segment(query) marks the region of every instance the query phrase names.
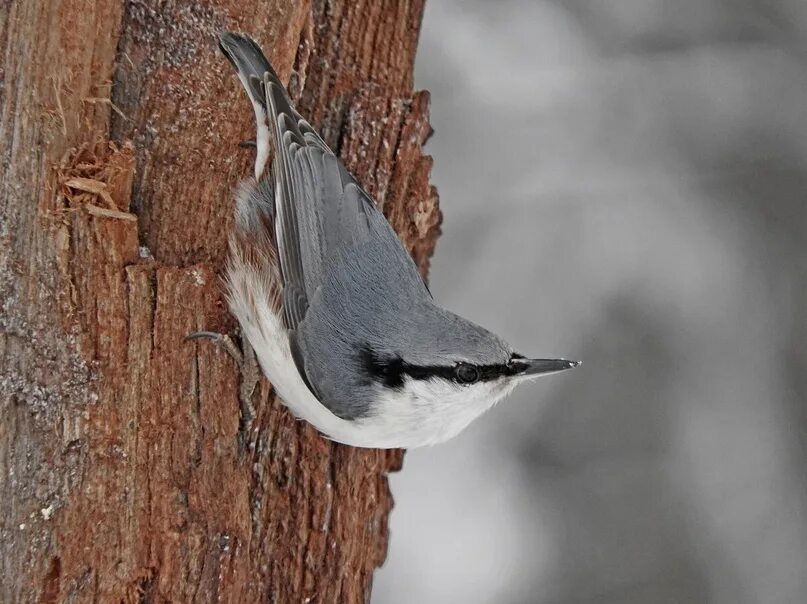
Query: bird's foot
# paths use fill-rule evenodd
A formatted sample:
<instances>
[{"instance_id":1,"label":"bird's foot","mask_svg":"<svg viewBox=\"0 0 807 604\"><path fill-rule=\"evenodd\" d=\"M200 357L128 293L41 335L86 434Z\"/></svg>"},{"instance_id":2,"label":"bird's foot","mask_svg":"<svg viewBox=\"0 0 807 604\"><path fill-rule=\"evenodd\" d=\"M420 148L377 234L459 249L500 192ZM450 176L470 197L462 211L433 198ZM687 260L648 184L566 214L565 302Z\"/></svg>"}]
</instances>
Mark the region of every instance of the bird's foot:
<instances>
[{"instance_id":1,"label":"bird's foot","mask_svg":"<svg viewBox=\"0 0 807 604\"><path fill-rule=\"evenodd\" d=\"M249 139L242 141L239 143L239 147L244 148L257 148L257 141L254 139Z\"/></svg>"},{"instance_id":2,"label":"bird's foot","mask_svg":"<svg viewBox=\"0 0 807 604\"><path fill-rule=\"evenodd\" d=\"M222 346L239 367L240 373L239 399L240 409L240 414L238 440L241 449L244 450L249 440L249 435L255 415L255 410L252 401L252 396L260 379L261 372L253 349L246 339L242 339L242 348L240 349L229 335L206 331L199 331L187 335L185 340L204 339L210 339L217 345Z\"/></svg>"},{"instance_id":3,"label":"bird's foot","mask_svg":"<svg viewBox=\"0 0 807 604\"><path fill-rule=\"evenodd\" d=\"M243 368L244 359L241 351L228 334L221 334L216 332L206 331L200 331L191 333L185 337L185 341L200 339L207 339L211 340L216 344L223 347L240 368Z\"/></svg>"}]
</instances>

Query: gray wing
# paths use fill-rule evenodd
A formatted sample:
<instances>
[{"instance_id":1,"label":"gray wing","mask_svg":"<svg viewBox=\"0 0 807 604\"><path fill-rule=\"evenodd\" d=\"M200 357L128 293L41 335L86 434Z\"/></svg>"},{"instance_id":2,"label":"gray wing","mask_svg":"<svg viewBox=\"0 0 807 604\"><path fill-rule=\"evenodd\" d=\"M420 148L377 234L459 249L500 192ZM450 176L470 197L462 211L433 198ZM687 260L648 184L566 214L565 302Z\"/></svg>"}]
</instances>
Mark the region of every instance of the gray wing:
<instances>
[{"instance_id":1,"label":"gray wing","mask_svg":"<svg viewBox=\"0 0 807 604\"><path fill-rule=\"evenodd\" d=\"M369 238L368 221L385 220L372 201L308 122L295 110L282 83L257 44L245 34L227 32L220 37L220 48L235 67L255 109L258 129L257 144L256 177L262 180L268 150L265 139L274 151L272 174L274 194L274 232L284 287L283 296L284 317L287 327L293 331L305 318L311 298L321 285L326 265L346 246L355 246ZM391 243L406 255L389 226L385 224Z\"/></svg>"},{"instance_id":2,"label":"gray wing","mask_svg":"<svg viewBox=\"0 0 807 604\"><path fill-rule=\"evenodd\" d=\"M265 72L263 82L269 119L272 144L275 151L273 173L275 189L276 237L284 285L284 308L287 325L293 331L304 318L311 298L321 284L325 265L346 245L356 245L369 237L368 219L378 213L374 204L310 125L293 109L283 86L272 72Z\"/></svg>"}]
</instances>

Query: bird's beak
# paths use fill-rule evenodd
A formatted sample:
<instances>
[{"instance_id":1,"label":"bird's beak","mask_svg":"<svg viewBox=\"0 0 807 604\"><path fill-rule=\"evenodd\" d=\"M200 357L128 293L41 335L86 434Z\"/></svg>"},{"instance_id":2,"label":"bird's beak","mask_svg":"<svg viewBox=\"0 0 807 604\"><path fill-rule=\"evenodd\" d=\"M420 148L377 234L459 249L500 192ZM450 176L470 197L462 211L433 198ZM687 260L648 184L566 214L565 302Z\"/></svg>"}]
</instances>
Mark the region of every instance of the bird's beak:
<instances>
[{"instance_id":1,"label":"bird's beak","mask_svg":"<svg viewBox=\"0 0 807 604\"><path fill-rule=\"evenodd\" d=\"M515 358L510 361L510 366L514 369L516 377L533 377L562 371L580 366L582 363L578 361L571 361L563 359L537 359Z\"/></svg>"}]
</instances>

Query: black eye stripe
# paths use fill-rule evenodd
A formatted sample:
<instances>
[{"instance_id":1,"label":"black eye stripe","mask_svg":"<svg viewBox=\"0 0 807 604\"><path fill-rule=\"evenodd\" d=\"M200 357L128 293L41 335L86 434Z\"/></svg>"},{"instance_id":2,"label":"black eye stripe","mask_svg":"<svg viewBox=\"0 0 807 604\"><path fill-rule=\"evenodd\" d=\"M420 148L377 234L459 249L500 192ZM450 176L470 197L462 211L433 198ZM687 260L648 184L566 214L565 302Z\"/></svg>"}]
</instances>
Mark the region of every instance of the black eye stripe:
<instances>
[{"instance_id":1,"label":"black eye stripe","mask_svg":"<svg viewBox=\"0 0 807 604\"><path fill-rule=\"evenodd\" d=\"M486 365L479 365L463 364L450 366L436 365L415 365L404 362L399 356L382 356L373 351L369 346L365 346L359 353L361 367L372 379L394 389L402 389L405 377L417 380L425 380L433 378L440 378L462 384L469 384L484 381L490 381L506 376L518 374L519 370L507 363ZM459 377L458 372L459 367L467 367L477 371L476 379L465 381ZM514 354L512 358L524 358L519 355Z\"/></svg>"},{"instance_id":2,"label":"black eye stripe","mask_svg":"<svg viewBox=\"0 0 807 604\"><path fill-rule=\"evenodd\" d=\"M374 352L369 346L364 346L359 353L361 367L372 380L382 383L389 388L398 389L402 388L404 380L403 361L398 357L381 357Z\"/></svg>"}]
</instances>

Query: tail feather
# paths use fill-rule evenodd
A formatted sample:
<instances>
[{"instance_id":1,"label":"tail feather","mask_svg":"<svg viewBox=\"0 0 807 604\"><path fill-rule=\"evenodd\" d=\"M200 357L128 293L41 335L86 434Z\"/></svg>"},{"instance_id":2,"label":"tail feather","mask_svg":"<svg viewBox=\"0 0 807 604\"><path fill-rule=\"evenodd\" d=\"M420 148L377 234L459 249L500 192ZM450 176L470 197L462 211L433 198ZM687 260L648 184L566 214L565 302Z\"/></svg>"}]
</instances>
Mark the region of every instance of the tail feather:
<instances>
[{"instance_id":1,"label":"tail feather","mask_svg":"<svg viewBox=\"0 0 807 604\"><path fill-rule=\"evenodd\" d=\"M270 73L277 79L276 73L258 45L249 37L239 33L227 32L220 36L219 45L222 52L235 68L252 101L265 107L265 96L262 86L264 73Z\"/></svg>"},{"instance_id":2,"label":"tail feather","mask_svg":"<svg viewBox=\"0 0 807 604\"><path fill-rule=\"evenodd\" d=\"M256 119L256 147L255 178L259 181L266 170L269 154L271 133L270 128L274 127L269 121L264 84L264 74L268 74L282 86L273 68L256 43L250 37L237 33L227 32L220 35L219 46L222 52L235 68L239 78L252 103Z\"/></svg>"}]
</instances>

